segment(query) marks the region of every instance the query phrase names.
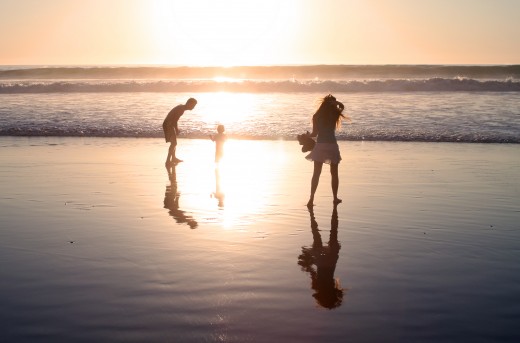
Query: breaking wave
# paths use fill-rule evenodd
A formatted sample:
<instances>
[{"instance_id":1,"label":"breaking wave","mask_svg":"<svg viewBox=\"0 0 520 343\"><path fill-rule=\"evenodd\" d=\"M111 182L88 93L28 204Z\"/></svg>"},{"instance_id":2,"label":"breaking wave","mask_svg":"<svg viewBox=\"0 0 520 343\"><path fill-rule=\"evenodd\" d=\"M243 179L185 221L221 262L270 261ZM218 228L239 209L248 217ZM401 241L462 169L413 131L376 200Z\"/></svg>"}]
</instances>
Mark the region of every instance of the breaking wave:
<instances>
[{"instance_id":1,"label":"breaking wave","mask_svg":"<svg viewBox=\"0 0 520 343\"><path fill-rule=\"evenodd\" d=\"M204 80L142 80L136 81L120 80L98 81L87 80L81 81L0 81L0 94L31 93L75 93L134 92L213 92L217 91L238 92L338 92L474 92L520 92L520 82L509 79L501 81L497 80L480 80L457 77L455 78L395 79L361 80L339 81L328 80L324 81L318 80L301 81L295 80L271 81L247 80L226 81Z\"/></svg>"}]
</instances>

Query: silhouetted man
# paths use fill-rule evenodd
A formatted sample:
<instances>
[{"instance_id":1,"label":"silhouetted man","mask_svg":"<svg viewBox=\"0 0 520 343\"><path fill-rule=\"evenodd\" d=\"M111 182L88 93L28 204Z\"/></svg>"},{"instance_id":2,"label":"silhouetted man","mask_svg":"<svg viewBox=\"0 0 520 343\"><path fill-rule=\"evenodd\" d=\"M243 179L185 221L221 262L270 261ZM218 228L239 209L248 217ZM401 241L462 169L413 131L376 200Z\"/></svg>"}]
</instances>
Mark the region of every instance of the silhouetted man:
<instances>
[{"instance_id":1,"label":"silhouetted man","mask_svg":"<svg viewBox=\"0 0 520 343\"><path fill-rule=\"evenodd\" d=\"M170 142L170 145L166 161L166 165L173 163L183 162L176 157L177 136L180 132L178 128L178 121L183 114L187 110L191 110L197 105L197 99L191 98L187 100L186 104L182 104L175 107L169 112L165 119L163 123L163 129L165 137L166 142Z\"/></svg>"}]
</instances>

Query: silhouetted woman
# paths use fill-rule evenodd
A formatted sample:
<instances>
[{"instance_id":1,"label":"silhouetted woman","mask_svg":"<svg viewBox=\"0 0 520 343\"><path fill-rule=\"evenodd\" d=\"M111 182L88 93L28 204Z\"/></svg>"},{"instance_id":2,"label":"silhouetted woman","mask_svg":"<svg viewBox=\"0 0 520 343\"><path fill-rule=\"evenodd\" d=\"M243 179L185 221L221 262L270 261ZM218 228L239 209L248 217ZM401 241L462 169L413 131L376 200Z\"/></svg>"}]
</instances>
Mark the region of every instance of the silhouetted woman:
<instances>
[{"instance_id":1,"label":"silhouetted woman","mask_svg":"<svg viewBox=\"0 0 520 343\"><path fill-rule=\"evenodd\" d=\"M314 204L314 196L318 186L323 164L324 163L330 164L331 182L334 206L338 204L342 201L337 195L339 185L338 166L341 159L340 153L335 134L336 128L340 127L342 118L346 118L342 113L344 109L344 105L333 96L329 94L322 101L318 109L312 119L312 132L308 135L311 137L317 137L317 142L310 154L306 156L307 160L314 161L314 169L311 184L311 193L307 206L311 208Z\"/></svg>"}]
</instances>

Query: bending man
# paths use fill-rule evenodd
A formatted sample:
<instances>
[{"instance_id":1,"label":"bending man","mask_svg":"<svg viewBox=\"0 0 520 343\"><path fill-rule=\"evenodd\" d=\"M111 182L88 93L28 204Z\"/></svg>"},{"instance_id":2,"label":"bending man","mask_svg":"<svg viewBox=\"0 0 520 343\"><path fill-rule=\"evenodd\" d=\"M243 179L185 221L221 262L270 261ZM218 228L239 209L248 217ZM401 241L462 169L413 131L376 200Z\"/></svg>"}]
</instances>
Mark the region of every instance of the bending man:
<instances>
[{"instance_id":1,"label":"bending man","mask_svg":"<svg viewBox=\"0 0 520 343\"><path fill-rule=\"evenodd\" d=\"M178 123L179 120L186 110L193 110L197 103L197 100L193 98L189 98L185 104L178 105L171 110L166 117L163 123L163 129L165 137L166 142L170 142L170 146L168 152L165 165L169 165L173 163L183 162L176 157L177 135L179 134Z\"/></svg>"}]
</instances>

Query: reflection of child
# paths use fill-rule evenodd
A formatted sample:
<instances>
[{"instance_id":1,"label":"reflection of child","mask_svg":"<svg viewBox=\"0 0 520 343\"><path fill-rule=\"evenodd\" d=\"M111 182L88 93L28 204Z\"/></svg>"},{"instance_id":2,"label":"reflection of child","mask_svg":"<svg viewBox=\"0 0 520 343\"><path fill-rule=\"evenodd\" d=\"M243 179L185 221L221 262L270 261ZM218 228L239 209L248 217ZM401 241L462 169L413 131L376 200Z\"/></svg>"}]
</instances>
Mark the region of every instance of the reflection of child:
<instances>
[{"instance_id":1,"label":"reflection of child","mask_svg":"<svg viewBox=\"0 0 520 343\"><path fill-rule=\"evenodd\" d=\"M220 162L221 158L223 157L224 143L226 139L226 135L224 133L225 130L224 125L218 125L217 128L217 134L215 135L210 135L211 140L215 142L216 143L215 158L215 162Z\"/></svg>"}]
</instances>

